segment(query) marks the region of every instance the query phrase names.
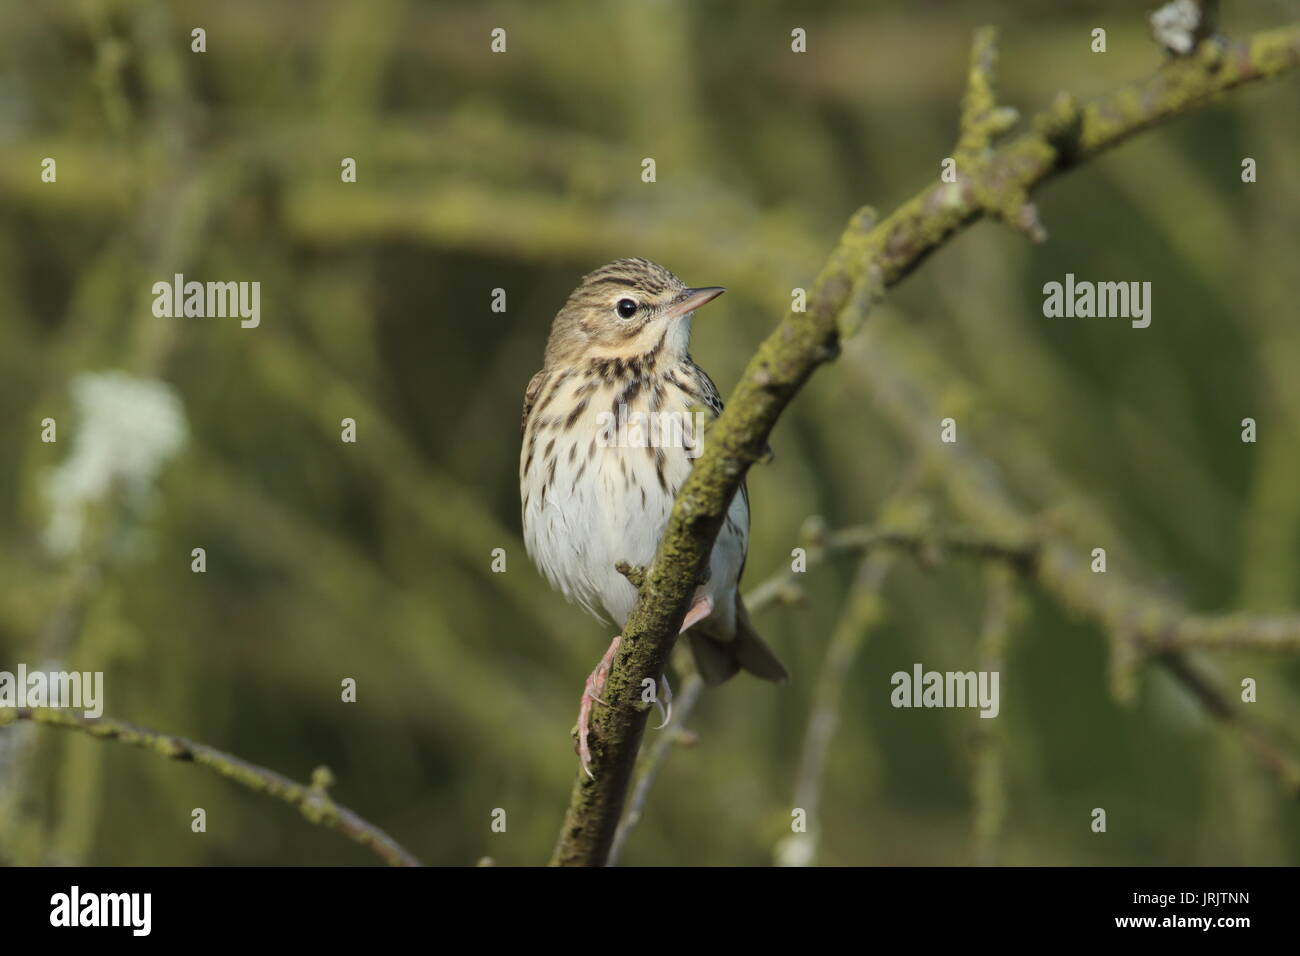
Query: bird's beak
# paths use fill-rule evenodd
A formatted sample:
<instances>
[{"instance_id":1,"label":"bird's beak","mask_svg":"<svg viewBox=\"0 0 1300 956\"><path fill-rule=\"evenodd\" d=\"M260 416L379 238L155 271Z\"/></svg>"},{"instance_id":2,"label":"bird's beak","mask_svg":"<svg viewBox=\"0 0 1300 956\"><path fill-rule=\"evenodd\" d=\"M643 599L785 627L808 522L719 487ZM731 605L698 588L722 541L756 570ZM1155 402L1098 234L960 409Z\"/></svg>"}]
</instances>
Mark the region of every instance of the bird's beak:
<instances>
[{"instance_id":1,"label":"bird's beak","mask_svg":"<svg viewBox=\"0 0 1300 956\"><path fill-rule=\"evenodd\" d=\"M725 292L725 287L703 287L701 288L688 288L676 297L669 305L665 313L667 318L677 318L688 314Z\"/></svg>"}]
</instances>

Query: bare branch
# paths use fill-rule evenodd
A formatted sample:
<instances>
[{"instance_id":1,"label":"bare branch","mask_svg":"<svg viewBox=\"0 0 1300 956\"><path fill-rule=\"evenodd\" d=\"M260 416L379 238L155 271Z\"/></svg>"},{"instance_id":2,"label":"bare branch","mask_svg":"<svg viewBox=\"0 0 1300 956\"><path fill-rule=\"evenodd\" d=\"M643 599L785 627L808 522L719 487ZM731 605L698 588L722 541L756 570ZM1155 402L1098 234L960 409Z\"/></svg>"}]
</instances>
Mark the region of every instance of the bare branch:
<instances>
[{"instance_id":1,"label":"bare branch","mask_svg":"<svg viewBox=\"0 0 1300 956\"><path fill-rule=\"evenodd\" d=\"M107 718L87 718L74 711L50 708L0 709L0 727L18 721L27 721L46 726L79 731L97 739L114 740L151 751L166 758L198 764L249 789L278 799L298 809L310 822L339 832L351 840L369 849L391 866L421 866L419 861L383 831L332 799L327 792L333 777L324 766L314 771L311 785L298 783L277 773L203 744Z\"/></svg>"},{"instance_id":2,"label":"bare branch","mask_svg":"<svg viewBox=\"0 0 1300 956\"><path fill-rule=\"evenodd\" d=\"M1248 720L1215 685L1212 680L1200 672L1182 654L1164 653L1155 659L1187 689L1209 714L1237 734L1260 763L1278 779L1284 790L1293 799L1300 798L1300 762L1279 748L1256 722Z\"/></svg>"},{"instance_id":3,"label":"bare branch","mask_svg":"<svg viewBox=\"0 0 1300 956\"><path fill-rule=\"evenodd\" d=\"M820 841L820 801L830 747L839 723L840 705L853 663L866 638L883 616L881 590L894 560L893 555L872 551L861 561L844 608L832 633L813 694L813 704L803 739L792 804L805 812L806 832L788 834L778 843L774 854L777 863L787 865L810 865L814 862Z\"/></svg>"},{"instance_id":4,"label":"bare branch","mask_svg":"<svg viewBox=\"0 0 1300 956\"><path fill-rule=\"evenodd\" d=\"M1002 729L996 720L978 720L975 727L972 781L974 854L977 865L987 866L996 863L997 844L1005 815L1006 800L1003 770ZM1001 673L1012 622L1015 584L1013 568L1004 563L991 563L987 570L988 589L985 613L979 640L979 671Z\"/></svg>"}]
</instances>

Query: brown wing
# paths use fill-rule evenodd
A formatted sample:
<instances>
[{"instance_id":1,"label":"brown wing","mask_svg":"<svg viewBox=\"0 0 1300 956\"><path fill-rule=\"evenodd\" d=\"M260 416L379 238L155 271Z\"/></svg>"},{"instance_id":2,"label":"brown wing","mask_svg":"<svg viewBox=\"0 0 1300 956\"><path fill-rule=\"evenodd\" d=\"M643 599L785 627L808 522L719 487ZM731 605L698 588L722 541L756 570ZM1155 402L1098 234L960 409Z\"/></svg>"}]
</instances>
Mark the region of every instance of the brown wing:
<instances>
[{"instance_id":1,"label":"brown wing","mask_svg":"<svg viewBox=\"0 0 1300 956\"><path fill-rule=\"evenodd\" d=\"M788 678L787 672L775 655L753 629L738 590L736 596L735 634L717 635L711 633L709 626L714 619L708 618L693 627L687 634L699 672L709 686L721 683L742 669L768 680L780 682ZM706 373L696 365L695 379L704 403L711 411L715 419L723 411L723 403L715 385ZM739 490L748 512L749 506L747 483L743 480ZM747 554L742 559L737 578L743 574ZM771 457L771 449L765 446L765 457Z\"/></svg>"},{"instance_id":2,"label":"brown wing","mask_svg":"<svg viewBox=\"0 0 1300 956\"><path fill-rule=\"evenodd\" d=\"M695 377L701 392L701 397L704 403L711 411L714 419L720 415L724 406L717 387L705 371L697 365L694 365Z\"/></svg>"},{"instance_id":3,"label":"brown wing","mask_svg":"<svg viewBox=\"0 0 1300 956\"><path fill-rule=\"evenodd\" d=\"M703 369L695 365L696 376L704 403L711 411L715 420L721 413L724 405L715 384ZM747 480L743 480L740 487L740 491L746 510L750 514L752 523L752 515L747 487ZM764 451L764 458L770 460L773 454L769 445L765 444ZM745 565L747 558L747 554L742 557L741 566L738 573L738 578L743 575Z\"/></svg>"},{"instance_id":4,"label":"brown wing","mask_svg":"<svg viewBox=\"0 0 1300 956\"><path fill-rule=\"evenodd\" d=\"M546 379L546 369L541 369L533 376L526 389L521 419L521 437L525 434L528 418L541 392Z\"/></svg>"},{"instance_id":5,"label":"brown wing","mask_svg":"<svg viewBox=\"0 0 1300 956\"><path fill-rule=\"evenodd\" d=\"M715 420L721 413L724 405L716 386L708 375L703 369L696 366L697 377L704 402L712 412ZM774 454L769 443L765 443L760 460L767 464L774 459ZM745 496L745 503L748 508L748 497L746 488L742 483L742 492Z\"/></svg>"}]
</instances>

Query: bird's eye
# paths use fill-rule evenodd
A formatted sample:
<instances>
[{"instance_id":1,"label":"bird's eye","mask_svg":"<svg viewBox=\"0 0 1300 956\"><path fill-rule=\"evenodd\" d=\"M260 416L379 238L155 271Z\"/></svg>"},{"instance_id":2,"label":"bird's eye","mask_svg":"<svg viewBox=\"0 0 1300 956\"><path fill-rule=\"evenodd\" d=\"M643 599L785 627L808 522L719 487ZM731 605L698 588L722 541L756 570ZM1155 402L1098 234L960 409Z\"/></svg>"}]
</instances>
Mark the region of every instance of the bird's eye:
<instances>
[{"instance_id":1,"label":"bird's eye","mask_svg":"<svg viewBox=\"0 0 1300 956\"><path fill-rule=\"evenodd\" d=\"M624 298L619 300L616 306L616 310L619 316L626 319L630 318L637 312L637 303L633 300L629 298Z\"/></svg>"}]
</instances>

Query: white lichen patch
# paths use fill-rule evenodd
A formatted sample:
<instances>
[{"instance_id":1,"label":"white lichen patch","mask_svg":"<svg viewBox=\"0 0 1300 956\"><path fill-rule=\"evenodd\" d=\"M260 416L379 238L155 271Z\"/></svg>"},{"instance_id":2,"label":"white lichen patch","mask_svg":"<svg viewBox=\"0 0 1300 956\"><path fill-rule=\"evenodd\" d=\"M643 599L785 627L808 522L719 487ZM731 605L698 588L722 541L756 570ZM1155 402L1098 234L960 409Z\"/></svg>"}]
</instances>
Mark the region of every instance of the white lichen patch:
<instances>
[{"instance_id":1,"label":"white lichen patch","mask_svg":"<svg viewBox=\"0 0 1300 956\"><path fill-rule=\"evenodd\" d=\"M1153 36L1162 47L1178 55L1186 55L1192 51L1196 43L1196 33L1201 21L1201 9L1194 0L1174 0L1149 15Z\"/></svg>"},{"instance_id":2,"label":"white lichen patch","mask_svg":"<svg viewBox=\"0 0 1300 956\"><path fill-rule=\"evenodd\" d=\"M62 557L76 551L82 541L87 507L114 494L134 510L150 505L158 475L164 464L183 447L188 432L181 401L171 386L160 381L136 378L120 371L80 374L72 383L74 431L72 449L65 461L50 473L45 488L50 510L43 542L52 555Z\"/></svg>"}]
</instances>

